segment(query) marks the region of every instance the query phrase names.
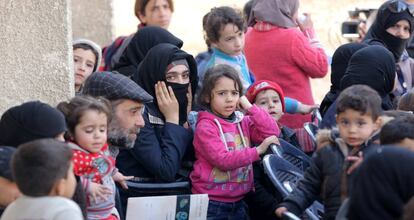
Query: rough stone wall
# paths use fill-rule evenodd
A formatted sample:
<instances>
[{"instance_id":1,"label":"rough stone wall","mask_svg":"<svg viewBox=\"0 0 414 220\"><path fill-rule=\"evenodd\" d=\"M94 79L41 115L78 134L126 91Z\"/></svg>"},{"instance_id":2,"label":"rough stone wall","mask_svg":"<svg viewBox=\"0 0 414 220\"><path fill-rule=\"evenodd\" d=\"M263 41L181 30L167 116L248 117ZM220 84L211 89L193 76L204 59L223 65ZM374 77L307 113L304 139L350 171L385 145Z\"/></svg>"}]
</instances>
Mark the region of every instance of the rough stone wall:
<instances>
[{"instance_id":1,"label":"rough stone wall","mask_svg":"<svg viewBox=\"0 0 414 220\"><path fill-rule=\"evenodd\" d=\"M74 93L73 74L68 74L73 71L71 40L70 0L38 0L34 1L28 0L0 0L0 28L1 32L0 37L0 114L10 107L28 100L40 100L55 105L60 101L71 97Z\"/></svg>"},{"instance_id":2,"label":"rough stone wall","mask_svg":"<svg viewBox=\"0 0 414 220\"><path fill-rule=\"evenodd\" d=\"M114 34L114 27L112 19L113 15L112 4L112 0L72 0L72 22L73 38L79 38L77 37L86 38L92 40L100 45L106 45L111 42Z\"/></svg>"}]
</instances>

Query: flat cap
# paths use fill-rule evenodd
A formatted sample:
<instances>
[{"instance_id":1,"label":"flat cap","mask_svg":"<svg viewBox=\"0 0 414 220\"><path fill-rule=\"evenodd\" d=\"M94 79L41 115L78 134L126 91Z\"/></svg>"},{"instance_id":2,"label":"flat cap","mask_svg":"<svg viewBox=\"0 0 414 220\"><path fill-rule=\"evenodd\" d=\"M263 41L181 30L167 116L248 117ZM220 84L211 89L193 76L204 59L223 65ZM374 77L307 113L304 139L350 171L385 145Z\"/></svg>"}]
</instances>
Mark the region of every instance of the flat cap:
<instances>
[{"instance_id":1,"label":"flat cap","mask_svg":"<svg viewBox=\"0 0 414 220\"><path fill-rule=\"evenodd\" d=\"M110 100L124 99L128 99L136 101L143 103L148 103L153 101L153 97L149 94L137 84L129 78L117 72L110 72L106 71L104 72L95 72L90 75L86 81L82 90L82 94L94 96L102 96Z\"/></svg>"}]
</instances>

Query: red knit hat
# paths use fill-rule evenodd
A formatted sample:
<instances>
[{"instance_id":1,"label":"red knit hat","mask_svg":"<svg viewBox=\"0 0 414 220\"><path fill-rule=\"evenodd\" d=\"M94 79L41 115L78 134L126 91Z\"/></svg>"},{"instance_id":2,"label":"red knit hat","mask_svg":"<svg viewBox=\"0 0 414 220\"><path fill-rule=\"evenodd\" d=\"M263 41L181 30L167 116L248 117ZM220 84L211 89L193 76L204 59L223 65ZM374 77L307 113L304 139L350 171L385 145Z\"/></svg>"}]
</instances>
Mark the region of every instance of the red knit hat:
<instances>
[{"instance_id":1,"label":"red knit hat","mask_svg":"<svg viewBox=\"0 0 414 220\"><path fill-rule=\"evenodd\" d=\"M258 93L262 91L267 89L271 89L277 92L279 96L282 106L283 112L285 112L285 108L284 95L283 91L279 85L275 82L273 82L265 80L260 80L258 81L257 81L249 87L245 95L248 100L252 103L254 102Z\"/></svg>"}]
</instances>

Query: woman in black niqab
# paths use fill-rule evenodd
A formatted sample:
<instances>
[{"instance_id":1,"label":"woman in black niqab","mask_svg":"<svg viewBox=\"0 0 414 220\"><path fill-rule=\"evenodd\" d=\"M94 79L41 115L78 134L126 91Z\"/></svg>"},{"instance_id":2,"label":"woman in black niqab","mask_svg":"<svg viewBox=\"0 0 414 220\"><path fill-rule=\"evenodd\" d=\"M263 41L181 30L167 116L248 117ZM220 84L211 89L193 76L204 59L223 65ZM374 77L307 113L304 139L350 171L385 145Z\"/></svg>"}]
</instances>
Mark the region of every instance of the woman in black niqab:
<instances>
[{"instance_id":1,"label":"woman in black niqab","mask_svg":"<svg viewBox=\"0 0 414 220\"><path fill-rule=\"evenodd\" d=\"M340 92L353 85L361 84L369 86L378 92L382 99L382 110L388 110L395 109L390 98L390 94L393 90L395 85L396 67L392 53L382 46L372 45L359 50L350 58L346 71L340 82ZM321 128L331 128L336 125L336 121L335 117L336 113L336 100L327 110L320 125Z\"/></svg>"},{"instance_id":2,"label":"woman in black niqab","mask_svg":"<svg viewBox=\"0 0 414 220\"><path fill-rule=\"evenodd\" d=\"M365 37L364 42L366 43L375 45L376 44L384 45L387 49L393 53L395 61L398 62L406 47L414 30L414 18L407 9L398 13L395 13L390 10L390 5L394 1L387 1L383 4L382 4L378 10L378 13L374 22ZM410 29L410 37L403 39L401 37L395 36L388 32L387 33L387 29L397 24L400 20L404 20L408 21ZM405 3L402 1L403 5Z\"/></svg>"},{"instance_id":3,"label":"woman in black niqab","mask_svg":"<svg viewBox=\"0 0 414 220\"><path fill-rule=\"evenodd\" d=\"M350 59L353 54L359 50L368 46L367 44L359 43L350 43L339 46L335 51L332 58L331 69L331 85L330 90L325 96L322 102L319 109L322 116L323 116L330 106L336 99L338 97L341 90L340 87L340 82L345 73Z\"/></svg>"},{"instance_id":4,"label":"woman in black niqab","mask_svg":"<svg viewBox=\"0 0 414 220\"><path fill-rule=\"evenodd\" d=\"M139 30L133 37L120 58L119 62L115 64L113 70L119 72L124 75L129 76L133 75L137 70L139 64L144 58L150 49L155 46L161 43L169 43L181 48L184 42L163 28L156 26L148 26Z\"/></svg>"},{"instance_id":5,"label":"woman in black niqab","mask_svg":"<svg viewBox=\"0 0 414 220\"><path fill-rule=\"evenodd\" d=\"M378 92L382 99L382 106L383 110L389 110L394 109L389 96L395 86L395 82L396 70L395 61L392 54L388 50L381 46L373 45L360 50L353 55L350 60L345 74L341 80L341 89L343 90L353 85L360 84L368 85L369 86Z\"/></svg>"},{"instance_id":6,"label":"woman in black niqab","mask_svg":"<svg viewBox=\"0 0 414 220\"><path fill-rule=\"evenodd\" d=\"M187 121L187 108L188 102L187 97L188 87L191 86L192 96L193 98L196 91L198 79L196 63L193 57L179 48L171 44L166 44L162 43L152 48L139 66L137 71L131 78L136 82L153 97L156 97L155 88L155 84L160 81L165 82L167 86L171 86L179 104L179 123L181 125ZM172 62L178 60L184 60L187 62L189 71L189 84L183 84L167 82L166 75L168 67ZM164 117L160 111L156 99L154 99L154 102L147 105L149 113L154 116L164 119Z\"/></svg>"}]
</instances>

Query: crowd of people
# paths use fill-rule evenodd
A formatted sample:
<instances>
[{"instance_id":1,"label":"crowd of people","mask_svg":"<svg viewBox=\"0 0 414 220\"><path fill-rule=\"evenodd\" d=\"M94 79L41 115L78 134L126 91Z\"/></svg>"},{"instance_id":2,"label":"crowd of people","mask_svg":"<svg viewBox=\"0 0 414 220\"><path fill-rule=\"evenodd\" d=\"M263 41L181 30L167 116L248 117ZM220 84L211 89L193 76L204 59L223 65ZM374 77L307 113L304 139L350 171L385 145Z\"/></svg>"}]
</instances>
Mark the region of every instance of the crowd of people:
<instances>
[{"instance_id":1,"label":"crowd of people","mask_svg":"<svg viewBox=\"0 0 414 220\"><path fill-rule=\"evenodd\" d=\"M140 22L137 32L125 37L119 37L110 45L102 48L90 39L74 39L73 44L74 76L76 96L69 100L64 100L55 107L39 101L31 101L12 107L2 114L0 121L0 219L124 219L130 197L189 194L208 194L207 219L280 219L290 212L300 217L315 200L324 205L323 219L414 219L414 199L414 121L413 60L405 50L414 30L414 2L399 0L388 0L379 7L376 19L362 42L340 45L332 56L331 69L331 87L320 105L313 100L310 79L325 77L329 68L328 57L314 30L310 12L299 15L299 0L250 0L242 11L228 6L215 6L203 18L202 24L208 50L194 57L181 49L184 42L167 30L175 7L172 0L136 0L135 13ZM265 173L262 162L263 156L273 154L269 146L280 144L285 141L311 158L311 163L288 196L283 196ZM304 127L304 123L312 123L310 113L318 111L323 115L315 140ZM159 188L138 188L143 185L155 185Z\"/></svg>"}]
</instances>

